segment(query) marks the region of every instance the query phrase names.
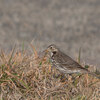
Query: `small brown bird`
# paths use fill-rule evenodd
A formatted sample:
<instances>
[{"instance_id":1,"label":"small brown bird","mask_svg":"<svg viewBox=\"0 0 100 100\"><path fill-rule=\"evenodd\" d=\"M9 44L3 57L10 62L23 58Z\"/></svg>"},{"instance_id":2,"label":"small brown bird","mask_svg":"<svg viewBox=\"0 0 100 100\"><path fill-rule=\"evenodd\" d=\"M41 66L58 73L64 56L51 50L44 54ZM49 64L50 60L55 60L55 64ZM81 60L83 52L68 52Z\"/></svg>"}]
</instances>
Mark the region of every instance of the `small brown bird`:
<instances>
[{"instance_id":1,"label":"small brown bird","mask_svg":"<svg viewBox=\"0 0 100 100\"><path fill-rule=\"evenodd\" d=\"M93 75L95 74L90 72L85 68L80 65L80 64L75 61L70 57L61 51L60 50L56 45L52 44L53 45L48 46L46 50L44 51L46 55L47 54L48 54L51 60L53 66L57 68L55 69L58 69L62 74L66 74L81 73L83 74L88 73Z\"/></svg>"}]
</instances>

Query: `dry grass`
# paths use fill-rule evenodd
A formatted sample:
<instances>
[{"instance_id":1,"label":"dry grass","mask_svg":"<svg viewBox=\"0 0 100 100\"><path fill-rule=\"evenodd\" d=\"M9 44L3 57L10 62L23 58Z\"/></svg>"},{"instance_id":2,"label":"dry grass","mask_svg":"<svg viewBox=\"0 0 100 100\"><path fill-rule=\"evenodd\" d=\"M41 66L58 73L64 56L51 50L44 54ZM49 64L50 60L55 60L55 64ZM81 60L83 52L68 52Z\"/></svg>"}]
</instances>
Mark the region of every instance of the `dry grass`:
<instances>
[{"instance_id":1,"label":"dry grass","mask_svg":"<svg viewBox=\"0 0 100 100\"><path fill-rule=\"evenodd\" d=\"M68 81L61 82L61 77L59 74L60 74L56 69L52 68L51 69L51 65L49 59L46 58L42 59L38 58L38 55L34 47L32 45L32 47L34 51L34 57L32 54L31 56L29 55L23 49L23 52L19 51L14 53L14 49L9 55L7 55L2 51L1 50L0 57L0 100L99 100L100 96L100 80L88 75L83 75L79 78L77 77L73 80L71 79L71 75L68 79Z\"/></svg>"}]
</instances>

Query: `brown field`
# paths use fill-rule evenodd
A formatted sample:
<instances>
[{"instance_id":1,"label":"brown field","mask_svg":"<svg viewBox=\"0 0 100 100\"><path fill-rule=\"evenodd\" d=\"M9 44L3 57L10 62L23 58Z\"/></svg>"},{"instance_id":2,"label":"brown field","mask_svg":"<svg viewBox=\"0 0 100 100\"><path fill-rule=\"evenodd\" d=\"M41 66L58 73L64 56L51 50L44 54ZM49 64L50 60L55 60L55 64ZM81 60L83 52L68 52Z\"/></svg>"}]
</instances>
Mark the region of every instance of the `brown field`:
<instances>
[{"instance_id":1,"label":"brown field","mask_svg":"<svg viewBox=\"0 0 100 100\"><path fill-rule=\"evenodd\" d=\"M1 50L0 57L0 100L99 100L100 98L100 80L92 76L87 75L83 75L79 77L79 75L72 75L75 76L73 80L72 77L73 76L69 76L67 80L61 80L61 76L59 72L55 69L51 67L51 64L48 58L39 58L39 56L34 47L32 45L33 49L33 54L26 53L28 52L24 50L21 51L12 49L12 52L7 55L2 51Z\"/></svg>"}]
</instances>

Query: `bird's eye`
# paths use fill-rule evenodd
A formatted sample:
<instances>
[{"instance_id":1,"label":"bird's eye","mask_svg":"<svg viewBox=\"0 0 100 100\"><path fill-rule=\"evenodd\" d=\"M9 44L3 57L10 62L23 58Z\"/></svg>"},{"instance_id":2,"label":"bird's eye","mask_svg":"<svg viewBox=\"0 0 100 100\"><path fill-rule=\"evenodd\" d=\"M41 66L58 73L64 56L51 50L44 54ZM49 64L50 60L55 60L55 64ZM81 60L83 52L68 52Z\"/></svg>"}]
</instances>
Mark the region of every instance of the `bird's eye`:
<instances>
[{"instance_id":1,"label":"bird's eye","mask_svg":"<svg viewBox=\"0 0 100 100\"><path fill-rule=\"evenodd\" d=\"M50 49L54 48L52 47L51 45Z\"/></svg>"}]
</instances>

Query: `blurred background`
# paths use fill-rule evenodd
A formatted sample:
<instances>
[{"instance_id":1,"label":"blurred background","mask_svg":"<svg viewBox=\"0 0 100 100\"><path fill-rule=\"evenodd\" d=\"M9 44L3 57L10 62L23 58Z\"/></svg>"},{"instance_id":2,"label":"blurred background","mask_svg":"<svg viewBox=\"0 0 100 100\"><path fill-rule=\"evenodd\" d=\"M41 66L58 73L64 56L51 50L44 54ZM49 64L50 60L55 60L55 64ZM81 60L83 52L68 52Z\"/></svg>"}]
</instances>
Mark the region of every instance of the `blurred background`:
<instances>
[{"instance_id":1,"label":"blurred background","mask_svg":"<svg viewBox=\"0 0 100 100\"><path fill-rule=\"evenodd\" d=\"M32 43L35 47L41 51L47 47L49 45L53 43L57 45L66 53L70 56L76 59L77 58L79 53L79 49L81 48L81 58L84 62L96 65L96 66L100 67L100 0L0 0L0 49L4 49L6 51L10 51L14 46L16 43L18 48L22 48L23 43L26 49L30 48L30 43Z\"/></svg>"}]
</instances>

